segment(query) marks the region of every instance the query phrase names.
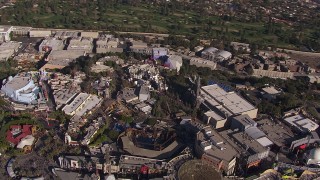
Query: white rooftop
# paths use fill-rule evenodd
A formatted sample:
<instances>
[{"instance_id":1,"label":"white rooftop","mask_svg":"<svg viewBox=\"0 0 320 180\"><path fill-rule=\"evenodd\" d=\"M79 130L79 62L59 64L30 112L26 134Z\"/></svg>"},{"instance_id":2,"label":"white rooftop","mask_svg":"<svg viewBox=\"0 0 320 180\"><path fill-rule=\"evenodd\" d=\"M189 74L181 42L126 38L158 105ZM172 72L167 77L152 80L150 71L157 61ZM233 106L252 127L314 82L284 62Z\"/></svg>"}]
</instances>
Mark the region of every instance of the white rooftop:
<instances>
[{"instance_id":1,"label":"white rooftop","mask_svg":"<svg viewBox=\"0 0 320 180\"><path fill-rule=\"evenodd\" d=\"M211 100L213 106L217 106L217 104L224 106L225 108L234 114L240 114L240 113L255 109L255 107L234 92L227 92L216 84L212 85L205 86L201 88L201 95L208 98L204 99L210 102Z\"/></svg>"},{"instance_id":2,"label":"white rooftop","mask_svg":"<svg viewBox=\"0 0 320 180\"><path fill-rule=\"evenodd\" d=\"M294 116L288 117L283 120L285 121L291 125L295 127L301 131L303 132L307 130L308 131L314 131L320 126L311 120L302 116L303 115L296 115Z\"/></svg>"},{"instance_id":3,"label":"white rooftop","mask_svg":"<svg viewBox=\"0 0 320 180\"><path fill-rule=\"evenodd\" d=\"M33 143L35 139L32 135L27 135L26 137L22 138L18 145L17 144L17 148L22 149L26 146L31 146Z\"/></svg>"},{"instance_id":4,"label":"white rooftop","mask_svg":"<svg viewBox=\"0 0 320 180\"><path fill-rule=\"evenodd\" d=\"M259 142L262 146L267 147L273 145L273 142L266 137L262 137L258 139L256 139L258 143Z\"/></svg>"},{"instance_id":5,"label":"white rooftop","mask_svg":"<svg viewBox=\"0 0 320 180\"><path fill-rule=\"evenodd\" d=\"M274 88L276 87L270 86L272 87L268 87L262 88L263 91L269 94L274 95L281 93L281 92L276 89Z\"/></svg>"},{"instance_id":6,"label":"white rooftop","mask_svg":"<svg viewBox=\"0 0 320 180\"><path fill-rule=\"evenodd\" d=\"M81 93L72 101L73 102L67 105L62 109L66 114L70 114L78 108L90 95L86 93Z\"/></svg>"},{"instance_id":7,"label":"white rooftop","mask_svg":"<svg viewBox=\"0 0 320 180\"><path fill-rule=\"evenodd\" d=\"M11 27L12 29L12 26L2 25L0 25L0 32L7 32Z\"/></svg>"},{"instance_id":8,"label":"white rooftop","mask_svg":"<svg viewBox=\"0 0 320 180\"><path fill-rule=\"evenodd\" d=\"M215 112L213 111L208 111L204 114L211 117L217 121L222 120L226 119L223 117L222 117Z\"/></svg>"}]
</instances>

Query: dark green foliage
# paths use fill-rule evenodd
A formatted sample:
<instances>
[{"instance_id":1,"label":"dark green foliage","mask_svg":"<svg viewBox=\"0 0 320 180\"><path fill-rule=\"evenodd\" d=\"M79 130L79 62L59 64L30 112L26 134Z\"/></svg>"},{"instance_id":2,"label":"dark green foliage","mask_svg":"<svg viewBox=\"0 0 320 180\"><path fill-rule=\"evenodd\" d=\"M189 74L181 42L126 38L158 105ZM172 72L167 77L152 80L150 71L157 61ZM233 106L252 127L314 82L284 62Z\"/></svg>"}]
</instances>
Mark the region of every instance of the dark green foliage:
<instances>
[{"instance_id":1,"label":"dark green foliage","mask_svg":"<svg viewBox=\"0 0 320 180\"><path fill-rule=\"evenodd\" d=\"M246 17L229 14L226 12L223 16L212 15L215 10L207 11L208 6L212 6L211 2L205 6L198 5L204 2L185 3L185 1L131 1L100 0L98 1L59 0L53 1L45 0L43 1L17 1L15 6L2 9L0 13L0 20L2 24L23 25L27 26L40 27L78 29L136 32L144 32L167 33L177 35L186 35L190 40L189 36L195 36L207 39L217 39L221 40L225 43L229 41L239 41L249 43L255 43L261 46L273 45L298 49L304 47L315 50L320 50L319 33L320 22L317 15L312 19L302 20L295 16L291 17L283 13L282 18L287 19L298 24L293 26L275 22L271 17L267 17L262 10L257 10L257 12L252 14L248 13ZM191 42L180 45L189 47L192 49L197 42ZM241 4L234 2L234 6L245 6L243 2ZM273 5L266 5L269 7Z\"/></svg>"},{"instance_id":2,"label":"dark green foliage","mask_svg":"<svg viewBox=\"0 0 320 180\"><path fill-rule=\"evenodd\" d=\"M1 80L8 77L8 76L12 75L12 76L16 74L17 72L18 71L14 68L17 67L17 62L11 59L7 60L9 61L1 61L0 64L0 80Z\"/></svg>"}]
</instances>

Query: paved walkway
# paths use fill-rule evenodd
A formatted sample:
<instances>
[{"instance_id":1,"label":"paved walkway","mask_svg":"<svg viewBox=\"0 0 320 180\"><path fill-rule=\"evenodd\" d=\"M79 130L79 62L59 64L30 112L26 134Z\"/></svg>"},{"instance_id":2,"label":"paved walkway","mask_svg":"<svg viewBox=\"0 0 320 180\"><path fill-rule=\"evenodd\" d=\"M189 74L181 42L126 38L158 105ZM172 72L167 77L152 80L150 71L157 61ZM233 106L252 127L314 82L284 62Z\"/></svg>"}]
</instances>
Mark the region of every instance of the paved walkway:
<instances>
[{"instance_id":1,"label":"paved walkway","mask_svg":"<svg viewBox=\"0 0 320 180\"><path fill-rule=\"evenodd\" d=\"M312 172L320 172L320 168L311 168L303 166L297 166L290 164L279 162L276 168L278 167L279 169L279 167L282 168L290 168L296 170L308 170Z\"/></svg>"}]
</instances>

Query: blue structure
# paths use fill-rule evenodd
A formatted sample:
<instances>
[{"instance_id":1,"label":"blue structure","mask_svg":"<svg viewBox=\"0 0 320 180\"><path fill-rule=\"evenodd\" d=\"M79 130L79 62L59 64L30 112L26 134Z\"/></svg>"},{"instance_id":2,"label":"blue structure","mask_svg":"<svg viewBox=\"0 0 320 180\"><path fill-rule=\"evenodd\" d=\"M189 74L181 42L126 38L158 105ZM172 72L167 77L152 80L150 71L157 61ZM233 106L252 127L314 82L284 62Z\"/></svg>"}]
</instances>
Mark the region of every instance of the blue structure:
<instances>
[{"instance_id":1,"label":"blue structure","mask_svg":"<svg viewBox=\"0 0 320 180\"><path fill-rule=\"evenodd\" d=\"M165 48L153 48L152 51L152 57L155 61L156 60L163 56L167 56L168 52L169 51Z\"/></svg>"},{"instance_id":2,"label":"blue structure","mask_svg":"<svg viewBox=\"0 0 320 180\"><path fill-rule=\"evenodd\" d=\"M229 92L233 91L232 87L229 86L221 83L216 82L212 80L209 80L207 84L209 85L213 85L216 84L225 91L228 92Z\"/></svg>"},{"instance_id":3,"label":"blue structure","mask_svg":"<svg viewBox=\"0 0 320 180\"><path fill-rule=\"evenodd\" d=\"M33 80L32 79L31 75L27 74L25 75L27 76L22 76L18 75L14 77L9 76L8 81L4 81L3 86L1 89L2 94L3 93L14 101L27 104L31 104L33 101L37 99L37 96L39 92L39 88L35 85Z\"/></svg>"}]
</instances>

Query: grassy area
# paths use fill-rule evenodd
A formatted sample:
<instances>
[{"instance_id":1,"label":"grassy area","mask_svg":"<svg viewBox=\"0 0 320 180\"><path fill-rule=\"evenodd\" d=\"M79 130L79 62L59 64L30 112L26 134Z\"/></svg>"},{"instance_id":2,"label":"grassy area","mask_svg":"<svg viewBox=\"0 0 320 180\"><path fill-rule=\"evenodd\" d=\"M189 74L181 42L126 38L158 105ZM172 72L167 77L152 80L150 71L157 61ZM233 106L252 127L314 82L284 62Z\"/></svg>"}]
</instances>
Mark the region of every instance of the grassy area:
<instances>
[{"instance_id":1,"label":"grassy area","mask_svg":"<svg viewBox=\"0 0 320 180\"><path fill-rule=\"evenodd\" d=\"M229 41L239 41L252 43L253 42L266 45L273 45L288 48L296 48L295 43L285 38L280 38L274 31L271 34L265 33L266 27L266 22L239 22L234 20L228 21L222 19L224 18L217 16L207 16L201 15L197 12L192 10L179 10L178 8L170 9L168 14L163 12L163 6L149 3L141 3L134 5L97 1L92 1L84 3L79 3L75 1L68 1L58 0L53 2L42 1L38 2L38 7L34 8L29 2L23 2L17 3L14 7L4 9L0 11L1 19L1 23L4 24L25 25L30 25L36 27L68 28L81 29L127 31L166 33L186 35L193 35L202 36L202 38L222 38ZM298 32L292 27L282 24L276 31L291 32ZM306 37L310 37L310 34L316 31L315 29L305 29L300 30ZM10 14L16 14L11 17Z\"/></svg>"}]
</instances>

